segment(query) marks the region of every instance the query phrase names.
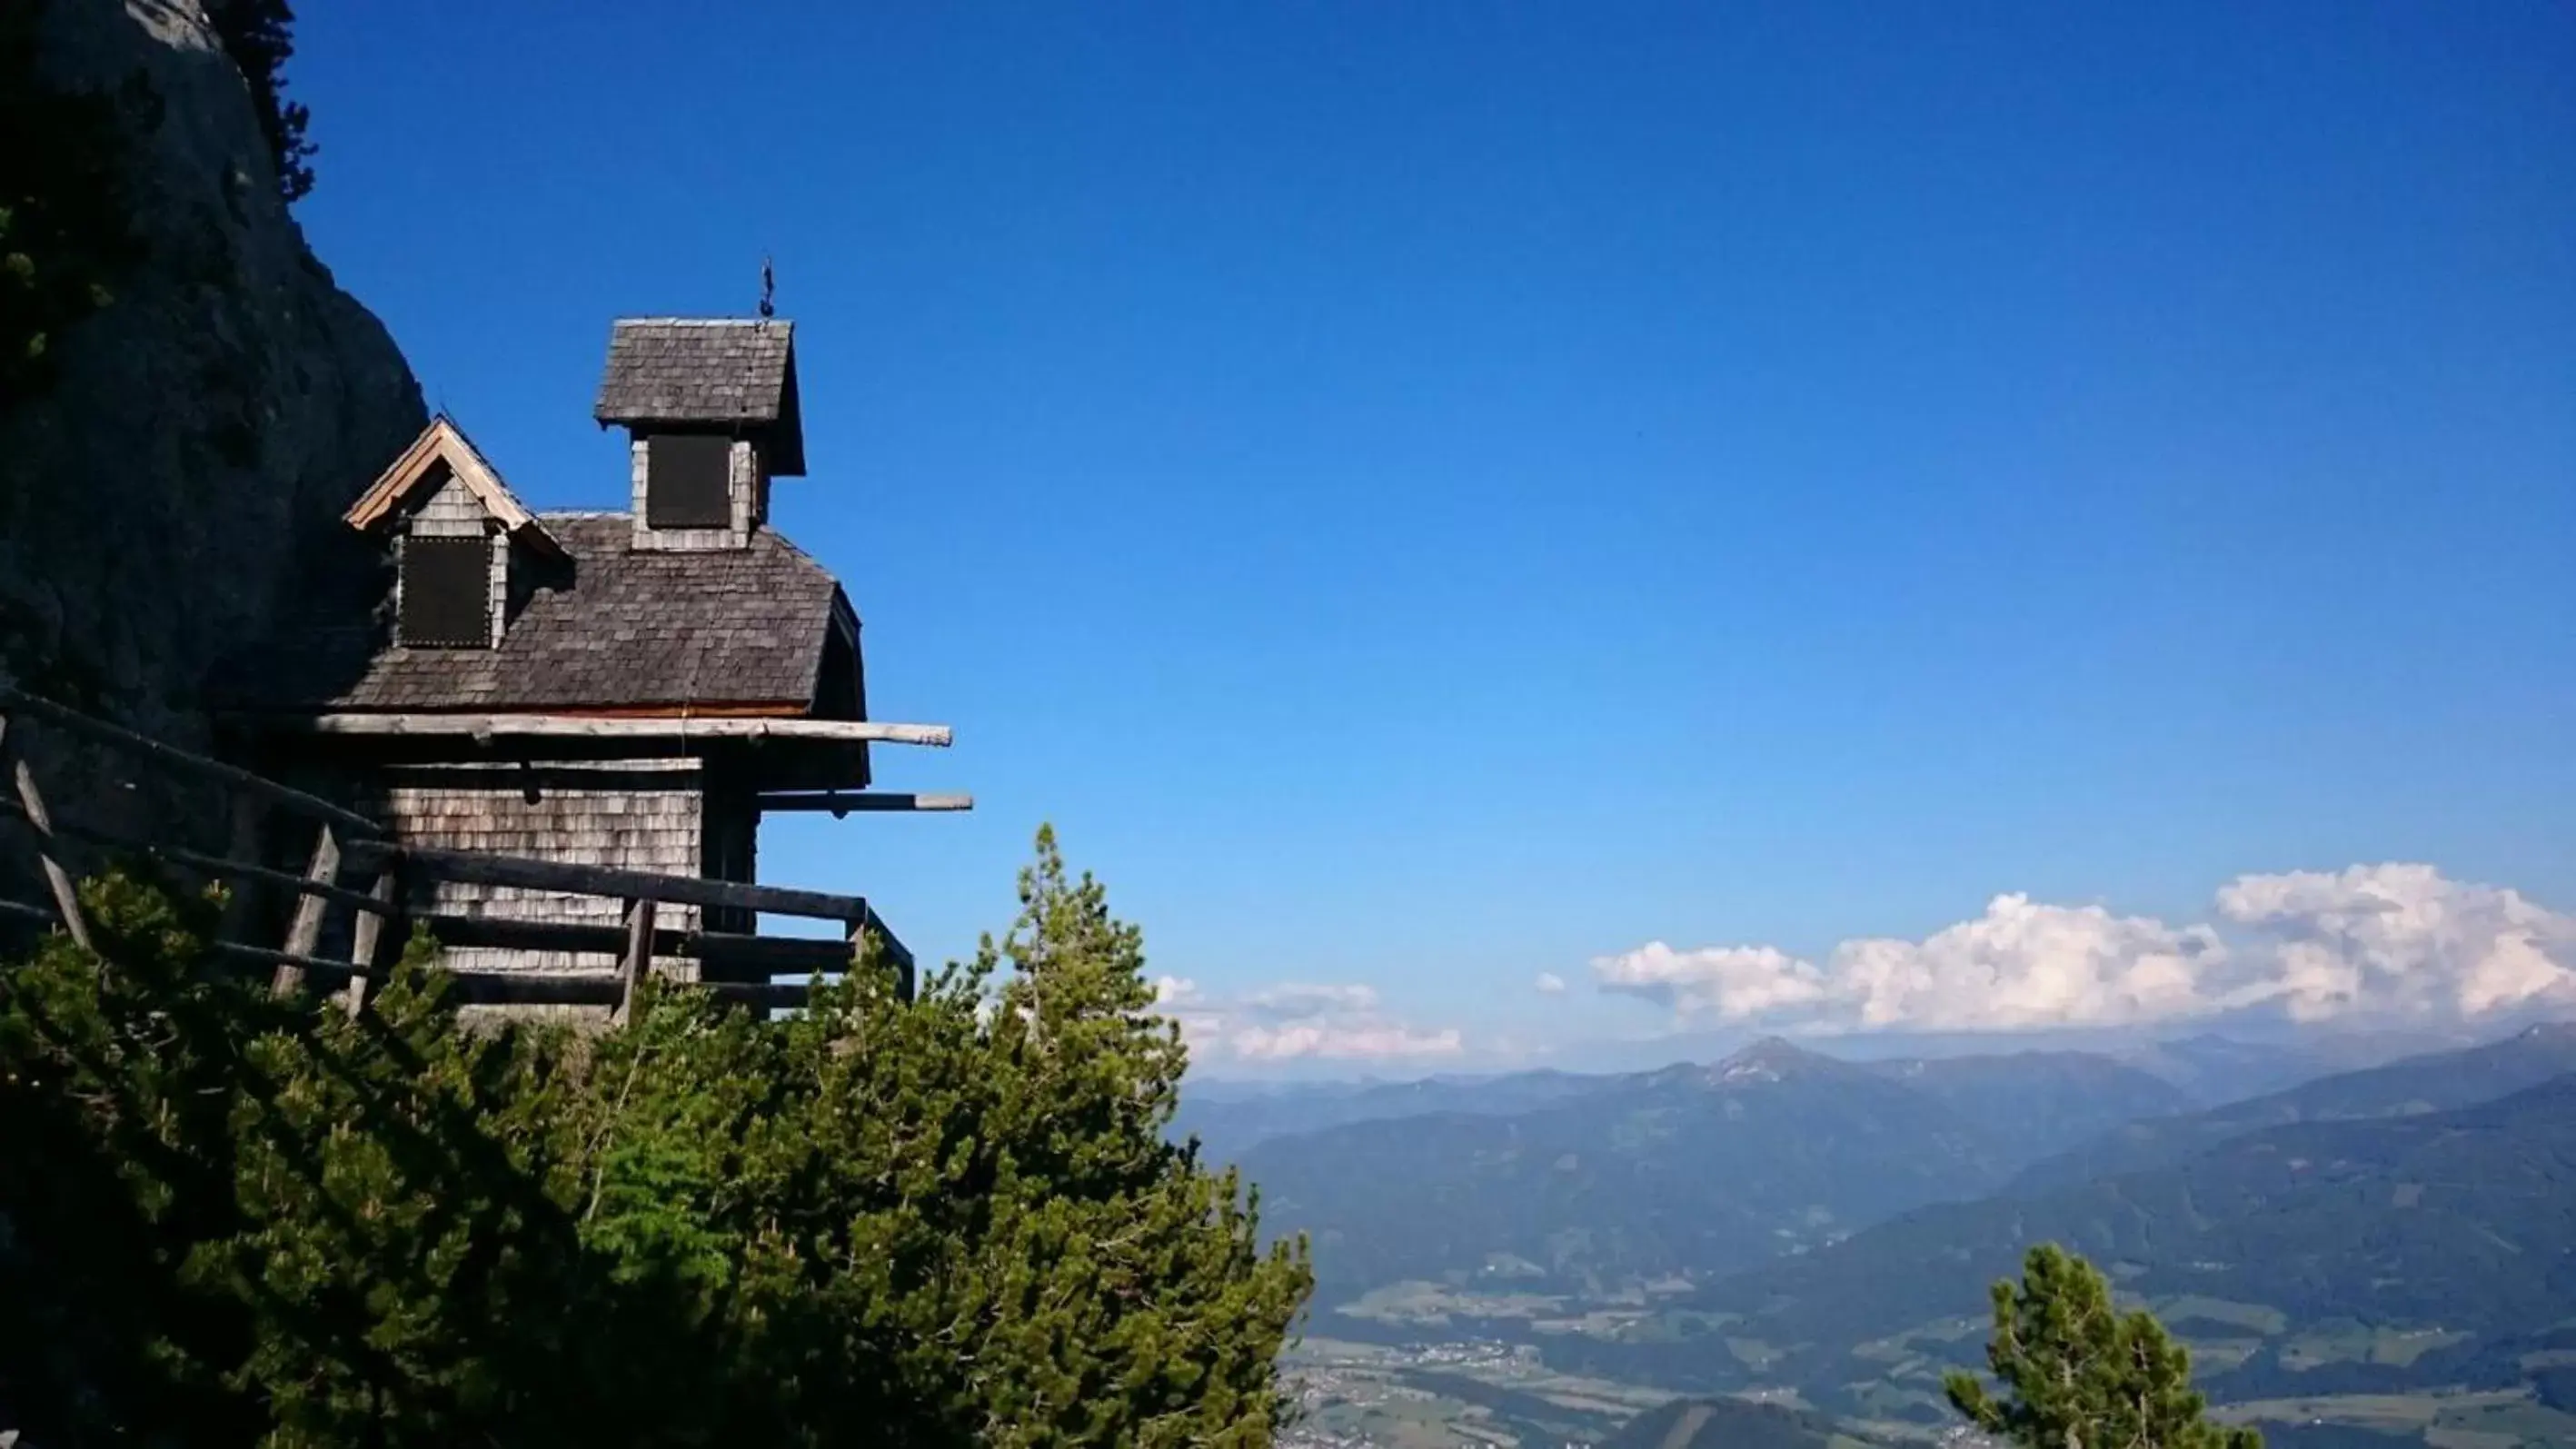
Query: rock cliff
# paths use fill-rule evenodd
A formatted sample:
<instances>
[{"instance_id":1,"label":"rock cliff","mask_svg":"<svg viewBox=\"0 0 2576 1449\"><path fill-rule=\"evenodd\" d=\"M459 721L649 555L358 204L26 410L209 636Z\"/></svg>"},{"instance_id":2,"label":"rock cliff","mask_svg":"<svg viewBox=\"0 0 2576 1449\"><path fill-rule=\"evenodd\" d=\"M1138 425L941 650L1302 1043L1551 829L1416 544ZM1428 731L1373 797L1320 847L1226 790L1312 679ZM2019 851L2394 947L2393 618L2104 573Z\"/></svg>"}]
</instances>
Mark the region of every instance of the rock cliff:
<instances>
[{"instance_id":1,"label":"rock cliff","mask_svg":"<svg viewBox=\"0 0 2576 1449\"><path fill-rule=\"evenodd\" d=\"M198 692L211 665L311 590L353 586L336 515L425 422L419 386L381 322L334 284L281 199L249 89L195 0L42 0L35 65L42 85L68 91L146 90L154 118L131 128L118 166L141 256L113 281L111 303L54 338L55 376L43 390L0 401L0 671L177 743L206 739ZM85 807L114 816L180 806L99 760L54 761L73 765L58 812Z\"/></svg>"}]
</instances>

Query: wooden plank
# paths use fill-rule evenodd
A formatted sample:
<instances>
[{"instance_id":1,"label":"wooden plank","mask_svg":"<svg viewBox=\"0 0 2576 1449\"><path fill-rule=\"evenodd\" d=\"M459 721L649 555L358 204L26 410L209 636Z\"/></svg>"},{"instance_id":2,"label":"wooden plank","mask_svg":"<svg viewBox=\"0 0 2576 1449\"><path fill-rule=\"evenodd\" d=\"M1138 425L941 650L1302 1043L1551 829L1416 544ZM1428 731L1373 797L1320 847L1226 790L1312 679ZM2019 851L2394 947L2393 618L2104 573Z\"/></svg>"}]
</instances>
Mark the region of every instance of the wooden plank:
<instances>
[{"instance_id":1,"label":"wooden plank","mask_svg":"<svg viewBox=\"0 0 2576 1449\"><path fill-rule=\"evenodd\" d=\"M67 820L51 822L51 830L59 836L122 849L217 877L241 877L258 880L294 892L317 896L362 911L385 910L368 895L241 859L206 854L176 846L155 844L143 838ZM218 933L232 937L242 933L229 902ZM23 805L0 801L0 807L23 818L27 816Z\"/></svg>"},{"instance_id":2,"label":"wooden plank","mask_svg":"<svg viewBox=\"0 0 2576 1449\"><path fill-rule=\"evenodd\" d=\"M953 743L953 728L946 725L707 715L609 718L554 715L429 713L342 713L264 718L258 722L271 730L338 736L379 737L559 738L621 740L799 740L850 743L882 743L946 747Z\"/></svg>"},{"instance_id":3,"label":"wooden plank","mask_svg":"<svg viewBox=\"0 0 2576 1449\"><path fill-rule=\"evenodd\" d=\"M702 971L763 979L772 974L806 975L844 972L853 964L847 944L841 939L767 936L661 928L654 933L653 957L696 960ZM625 926L530 920L507 917L434 914L419 919L443 946L584 954L615 958L623 954L628 944Z\"/></svg>"},{"instance_id":4,"label":"wooden plank","mask_svg":"<svg viewBox=\"0 0 2576 1449\"><path fill-rule=\"evenodd\" d=\"M573 972L508 970L479 970L447 972L455 987L455 998L459 1003L481 1005L560 1005L616 1008L623 996L624 983L620 972ZM808 998L810 987L806 982L705 984L703 988L720 1000L769 1009L801 1007Z\"/></svg>"},{"instance_id":5,"label":"wooden plank","mask_svg":"<svg viewBox=\"0 0 2576 1449\"><path fill-rule=\"evenodd\" d=\"M625 913L625 944L620 965L621 996L613 1018L621 1024L630 1018L638 996L651 976L655 930L656 903L650 897L627 901Z\"/></svg>"},{"instance_id":6,"label":"wooden plank","mask_svg":"<svg viewBox=\"0 0 2576 1449\"><path fill-rule=\"evenodd\" d=\"M165 768L194 774L264 798L306 815L330 821L357 835L378 838L386 833L383 826L355 812L245 770L214 761L6 686L0 686L0 709L21 710L48 724L110 744L137 754Z\"/></svg>"},{"instance_id":7,"label":"wooden plank","mask_svg":"<svg viewBox=\"0 0 2576 1449\"><path fill-rule=\"evenodd\" d=\"M233 859L204 855L178 847L154 846L145 848L152 854L209 874L247 877L352 909L367 918L397 913L397 907L370 894L341 887L319 879Z\"/></svg>"},{"instance_id":8,"label":"wooden plank","mask_svg":"<svg viewBox=\"0 0 2576 1449\"><path fill-rule=\"evenodd\" d=\"M352 963L234 942L218 941L208 942L208 949L220 955L244 961L273 967L279 976L292 971L299 981L309 980L326 989L342 986L355 972Z\"/></svg>"},{"instance_id":9,"label":"wooden plank","mask_svg":"<svg viewBox=\"0 0 2576 1449\"><path fill-rule=\"evenodd\" d=\"M0 762L6 762L12 775L19 805L34 834L41 867L64 929L83 950L95 950L72 879L55 844L56 835L28 760L9 740L10 716L0 713ZM14 696L14 691L0 691L0 697Z\"/></svg>"},{"instance_id":10,"label":"wooden plank","mask_svg":"<svg viewBox=\"0 0 2576 1449\"><path fill-rule=\"evenodd\" d=\"M349 846L351 859L365 869L399 858L426 879L623 898L650 898L665 904L735 907L761 913L846 921L866 911L866 901L861 897L474 852L415 846L398 847L367 841Z\"/></svg>"},{"instance_id":11,"label":"wooden plank","mask_svg":"<svg viewBox=\"0 0 2576 1449\"><path fill-rule=\"evenodd\" d=\"M454 1000L463 1005L552 1005L616 1007L624 987L620 973L507 970L444 971L454 987ZM224 956L301 971L318 984L337 987L357 974L350 963L219 941L211 948ZM811 983L802 982L708 983L702 987L720 1000L766 1008L799 1007L806 1003Z\"/></svg>"},{"instance_id":12,"label":"wooden plank","mask_svg":"<svg viewBox=\"0 0 2576 1449\"><path fill-rule=\"evenodd\" d=\"M831 813L837 817L854 812L960 812L973 810L973 796L965 794L931 794L884 792L816 791L782 791L764 793L754 796L755 809L765 813L810 811Z\"/></svg>"},{"instance_id":13,"label":"wooden plank","mask_svg":"<svg viewBox=\"0 0 2576 1449\"><path fill-rule=\"evenodd\" d=\"M398 934L384 929L399 910L397 873L391 867L377 870L367 898L371 908L360 912L353 921L351 963L356 972L345 991L344 1006L349 1015L355 1016L363 1010L372 980L378 976L385 963L387 940L398 939Z\"/></svg>"},{"instance_id":14,"label":"wooden plank","mask_svg":"<svg viewBox=\"0 0 2576 1449\"><path fill-rule=\"evenodd\" d=\"M53 909L0 897L0 916L11 916L26 919L48 925L54 924L59 918Z\"/></svg>"},{"instance_id":15,"label":"wooden plank","mask_svg":"<svg viewBox=\"0 0 2576 1449\"><path fill-rule=\"evenodd\" d=\"M284 954L294 958L308 958L314 955L331 901L318 894L308 894L299 899L285 943ZM343 854L337 833L328 821L317 828L316 844L303 879L309 883L334 887ZM281 963L271 986L275 995L286 996L302 988L304 977L300 967Z\"/></svg>"}]
</instances>

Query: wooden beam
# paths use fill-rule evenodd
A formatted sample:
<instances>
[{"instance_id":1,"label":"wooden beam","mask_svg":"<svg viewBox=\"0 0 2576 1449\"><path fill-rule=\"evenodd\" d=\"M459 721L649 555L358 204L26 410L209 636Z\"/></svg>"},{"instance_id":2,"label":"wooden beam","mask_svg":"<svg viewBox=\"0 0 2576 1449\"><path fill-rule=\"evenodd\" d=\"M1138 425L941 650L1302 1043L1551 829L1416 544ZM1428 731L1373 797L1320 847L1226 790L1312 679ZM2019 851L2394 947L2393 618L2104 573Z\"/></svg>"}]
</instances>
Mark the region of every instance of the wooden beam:
<instances>
[{"instance_id":1,"label":"wooden beam","mask_svg":"<svg viewBox=\"0 0 2576 1449\"><path fill-rule=\"evenodd\" d=\"M273 730L333 736L467 738L478 740L524 738L669 741L728 740L792 740L840 743L880 743L946 747L953 743L953 729L948 725L672 714L659 717L601 718L535 714L432 713L341 713L261 719L257 722Z\"/></svg>"},{"instance_id":2,"label":"wooden beam","mask_svg":"<svg viewBox=\"0 0 2576 1449\"><path fill-rule=\"evenodd\" d=\"M854 964L847 945L842 939L769 936L663 929L655 931L652 956L699 961L702 979L715 980L844 972ZM625 926L514 919L509 917L432 914L419 919L443 946L584 954L618 958L628 947Z\"/></svg>"},{"instance_id":3,"label":"wooden beam","mask_svg":"<svg viewBox=\"0 0 2576 1449\"><path fill-rule=\"evenodd\" d=\"M293 958L310 958L316 950L331 901L318 893L303 895L298 901L284 947L284 955ZM316 843L303 879L304 883L337 889L336 880L342 861L342 851L336 830L327 822L318 827ZM304 974L300 966L280 963L271 990L280 997L302 989Z\"/></svg>"},{"instance_id":4,"label":"wooden beam","mask_svg":"<svg viewBox=\"0 0 2576 1449\"><path fill-rule=\"evenodd\" d=\"M625 991L621 973L508 970L480 970L447 972L455 987L455 999L466 1005L556 1005L617 1007ZM702 986L719 1000L769 1009L801 1007L809 996L809 982L759 983L707 983Z\"/></svg>"},{"instance_id":5,"label":"wooden beam","mask_svg":"<svg viewBox=\"0 0 2576 1449\"><path fill-rule=\"evenodd\" d=\"M50 831L61 837L132 851L140 855L219 877L240 877L260 881L292 892L321 897L362 912L386 910L366 894L241 859L200 853L183 847L153 843L141 837L100 829L74 821L51 821ZM226 936L239 935L241 923L229 902L218 933ZM0 811L26 817L24 804L0 801Z\"/></svg>"},{"instance_id":6,"label":"wooden beam","mask_svg":"<svg viewBox=\"0 0 2576 1449\"><path fill-rule=\"evenodd\" d=\"M34 777L33 770L22 749L11 744L8 735L11 719L0 713L0 762L6 763L13 778L19 807L33 831L42 872L66 933L84 950L95 950L71 875L62 863L55 832ZM0 696L14 695L14 691L4 691Z\"/></svg>"},{"instance_id":7,"label":"wooden beam","mask_svg":"<svg viewBox=\"0 0 2576 1449\"><path fill-rule=\"evenodd\" d=\"M898 999L907 1003L913 1001L915 986L914 965L909 952L896 943L871 912L862 919L848 923L847 936L850 953L855 960L865 952L872 936L887 948L886 953L896 973L896 987Z\"/></svg>"},{"instance_id":8,"label":"wooden beam","mask_svg":"<svg viewBox=\"0 0 2576 1449\"><path fill-rule=\"evenodd\" d=\"M281 977L292 971L299 982L307 980L325 989L343 986L358 970L352 963L234 942L217 940L207 943L209 950L217 954L275 968L275 975Z\"/></svg>"},{"instance_id":9,"label":"wooden beam","mask_svg":"<svg viewBox=\"0 0 2576 1449\"><path fill-rule=\"evenodd\" d=\"M973 796L965 794L933 794L838 791L771 791L754 796L755 809L764 813L809 811L830 813L837 817L854 812L960 812L973 810Z\"/></svg>"},{"instance_id":10,"label":"wooden beam","mask_svg":"<svg viewBox=\"0 0 2576 1449\"><path fill-rule=\"evenodd\" d=\"M865 926L874 932L903 978L905 999L910 1000L910 983L915 964L913 953L895 935L891 929L873 909L869 907L864 918Z\"/></svg>"},{"instance_id":11,"label":"wooden beam","mask_svg":"<svg viewBox=\"0 0 2576 1449\"><path fill-rule=\"evenodd\" d=\"M299 893L308 900L316 898L354 910L364 918L395 914L397 908L372 894L348 889L318 878L236 860L199 854L179 847L145 846L148 853L208 874L241 876Z\"/></svg>"},{"instance_id":12,"label":"wooden beam","mask_svg":"<svg viewBox=\"0 0 2576 1449\"><path fill-rule=\"evenodd\" d=\"M648 898L667 904L732 907L763 913L846 921L867 910L862 897L455 850L365 842L349 846L350 858L365 870L399 859L427 879L621 898Z\"/></svg>"},{"instance_id":13,"label":"wooden beam","mask_svg":"<svg viewBox=\"0 0 2576 1449\"><path fill-rule=\"evenodd\" d=\"M651 977L655 931L656 903L648 897L630 900L626 904L625 929L626 940L620 965L621 995L612 1020L620 1024L630 1020L640 992Z\"/></svg>"},{"instance_id":14,"label":"wooden beam","mask_svg":"<svg viewBox=\"0 0 2576 1449\"><path fill-rule=\"evenodd\" d=\"M331 821L357 836L380 837L387 833L382 825L348 809L242 769L229 766L5 686L0 686L0 710L22 711L46 723L133 752L167 769L199 775L315 818Z\"/></svg>"},{"instance_id":15,"label":"wooden beam","mask_svg":"<svg viewBox=\"0 0 2576 1449\"><path fill-rule=\"evenodd\" d=\"M49 925L56 923L59 918L57 912L49 908L8 899L0 897L0 916L13 916Z\"/></svg>"}]
</instances>

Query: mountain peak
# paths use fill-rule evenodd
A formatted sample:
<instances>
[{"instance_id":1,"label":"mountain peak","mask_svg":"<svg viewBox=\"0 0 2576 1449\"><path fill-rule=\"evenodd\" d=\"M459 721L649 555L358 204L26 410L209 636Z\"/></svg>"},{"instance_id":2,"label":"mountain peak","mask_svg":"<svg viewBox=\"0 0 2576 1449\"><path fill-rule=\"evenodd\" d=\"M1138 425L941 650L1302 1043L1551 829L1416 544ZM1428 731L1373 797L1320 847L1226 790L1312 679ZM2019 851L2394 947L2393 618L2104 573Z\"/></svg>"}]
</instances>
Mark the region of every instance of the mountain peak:
<instances>
[{"instance_id":1,"label":"mountain peak","mask_svg":"<svg viewBox=\"0 0 2576 1449\"><path fill-rule=\"evenodd\" d=\"M1778 1036L1765 1036L1729 1055L1709 1069L1708 1078L1714 1082L1778 1081L1788 1078L1841 1068L1844 1064L1835 1059L1806 1049Z\"/></svg>"}]
</instances>

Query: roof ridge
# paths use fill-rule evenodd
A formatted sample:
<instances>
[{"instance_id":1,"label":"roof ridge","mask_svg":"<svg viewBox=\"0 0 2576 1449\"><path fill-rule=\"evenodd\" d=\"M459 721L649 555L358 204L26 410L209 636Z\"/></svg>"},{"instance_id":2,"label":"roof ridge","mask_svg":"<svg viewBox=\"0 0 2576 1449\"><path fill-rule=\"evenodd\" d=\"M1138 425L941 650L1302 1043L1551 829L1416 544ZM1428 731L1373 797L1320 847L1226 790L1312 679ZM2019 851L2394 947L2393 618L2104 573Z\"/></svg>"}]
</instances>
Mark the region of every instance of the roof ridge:
<instances>
[{"instance_id":1,"label":"roof ridge","mask_svg":"<svg viewBox=\"0 0 2576 1449\"><path fill-rule=\"evenodd\" d=\"M747 326L793 328L793 319L771 317L745 316L686 316L670 315L620 317L612 319L613 326L646 325L671 326Z\"/></svg>"}]
</instances>

